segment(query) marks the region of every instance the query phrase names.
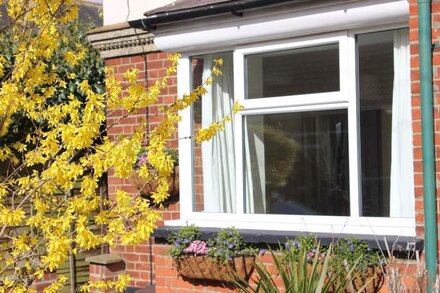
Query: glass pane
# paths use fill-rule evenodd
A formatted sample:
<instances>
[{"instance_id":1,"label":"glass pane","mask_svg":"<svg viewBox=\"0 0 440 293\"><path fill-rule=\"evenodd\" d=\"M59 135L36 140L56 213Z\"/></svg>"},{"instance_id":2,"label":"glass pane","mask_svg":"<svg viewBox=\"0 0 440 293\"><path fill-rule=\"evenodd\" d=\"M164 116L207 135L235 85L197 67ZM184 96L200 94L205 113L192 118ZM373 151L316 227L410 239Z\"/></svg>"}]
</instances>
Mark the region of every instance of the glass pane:
<instances>
[{"instance_id":1,"label":"glass pane","mask_svg":"<svg viewBox=\"0 0 440 293\"><path fill-rule=\"evenodd\" d=\"M245 160L245 209L247 213L313 215L326 215L349 216L349 210L348 136L347 123L347 110L336 110L260 115L247 116L244 120L245 128L244 156Z\"/></svg>"},{"instance_id":2,"label":"glass pane","mask_svg":"<svg viewBox=\"0 0 440 293\"><path fill-rule=\"evenodd\" d=\"M209 141L202 144L194 144L193 162L194 164L194 193L193 210L197 212L220 212L224 213L235 212L235 204L236 200L235 193L235 157L233 135L233 123L226 123L224 131L220 132ZM210 76L213 64L213 60L223 58L222 75L215 78L212 84L206 87L208 92L203 96L193 106L193 126L195 133L198 129L207 127L214 121L219 121L226 115L232 113L233 99L233 80L232 53L220 53L197 56L192 58L192 73L193 87L197 87Z\"/></svg>"},{"instance_id":3,"label":"glass pane","mask_svg":"<svg viewBox=\"0 0 440 293\"><path fill-rule=\"evenodd\" d=\"M392 110L393 84L394 75L393 60L393 31L387 31L374 33L364 34L358 36L359 71L361 136L362 192L362 211L364 216L388 217L390 213L390 185Z\"/></svg>"},{"instance_id":4,"label":"glass pane","mask_svg":"<svg viewBox=\"0 0 440 293\"><path fill-rule=\"evenodd\" d=\"M308 94L314 93L338 91L340 87L339 68L339 52L338 43L318 46L251 55L246 57L247 75L247 99L293 95Z\"/></svg>"}]
</instances>

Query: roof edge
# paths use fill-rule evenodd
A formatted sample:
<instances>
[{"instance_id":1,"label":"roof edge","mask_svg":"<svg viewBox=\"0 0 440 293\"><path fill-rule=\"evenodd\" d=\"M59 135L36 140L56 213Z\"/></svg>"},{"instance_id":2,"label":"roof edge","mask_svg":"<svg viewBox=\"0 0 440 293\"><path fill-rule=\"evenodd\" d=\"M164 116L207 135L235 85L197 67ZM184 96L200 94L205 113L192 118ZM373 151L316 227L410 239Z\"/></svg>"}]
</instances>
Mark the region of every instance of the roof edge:
<instances>
[{"instance_id":1,"label":"roof edge","mask_svg":"<svg viewBox=\"0 0 440 293\"><path fill-rule=\"evenodd\" d=\"M96 34L101 33L118 30L122 30L131 28L128 22L123 22L121 23L113 24L104 26L100 26L92 29L87 32L89 34Z\"/></svg>"},{"instance_id":2,"label":"roof edge","mask_svg":"<svg viewBox=\"0 0 440 293\"><path fill-rule=\"evenodd\" d=\"M88 32L88 39L94 48L100 51L101 57L105 59L146 53L156 51L158 50L153 41L153 35L146 31L130 27L128 22L118 24L105 26L92 30Z\"/></svg>"},{"instance_id":3,"label":"roof edge","mask_svg":"<svg viewBox=\"0 0 440 293\"><path fill-rule=\"evenodd\" d=\"M154 28L155 25L172 22L185 20L229 13L239 17L242 16L242 11L249 9L278 4L286 2L292 2L296 3L309 1L307 0L238 0L234 1L222 2L196 7L166 12L160 12L152 14L144 13L145 18L133 21L129 21L130 27L148 29Z\"/></svg>"}]
</instances>

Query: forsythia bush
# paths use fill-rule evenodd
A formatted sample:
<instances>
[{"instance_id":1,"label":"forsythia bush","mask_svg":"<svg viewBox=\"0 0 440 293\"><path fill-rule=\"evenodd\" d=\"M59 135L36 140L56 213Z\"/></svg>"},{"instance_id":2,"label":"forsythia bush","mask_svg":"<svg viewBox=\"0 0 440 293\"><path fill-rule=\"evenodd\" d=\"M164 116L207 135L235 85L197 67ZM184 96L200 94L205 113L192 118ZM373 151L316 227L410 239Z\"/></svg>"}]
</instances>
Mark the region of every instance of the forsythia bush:
<instances>
[{"instance_id":1,"label":"forsythia bush","mask_svg":"<svg viewBox=\"0 0 440 293\"><path fill-rule=\"evenodd\" d=\"M165 151L167 141L176 130L176 125L180 118L179 111L189 106L206 92L204 86L212 82L212 77L192 92L176 100L174 104L162 107L164 118L148 137L148 161L156 170L159 186L151 201L119 190L114 201L103 200L97 195L98 181L111 167L116 177L127 178L132 171L138 150L145 141L144 132L146 120L131 135L112 141L105 136L105 108L123 108L127 115L157 102L157 95L166 87L169 76L175 73L179 55L170 56L172 64L166 71L166 75L153 86L147 89L137 82L138 71L133 69L124 73L129 86L125 88L112 76L112 68L106 68L105 92L98 91L85 80L79 82L80 99L72 93L61 103L52 103L61 88L66 87L66 80L78 78L75 74L88 52L81 42L63 51L65 66L62 76L51 61L54 54L60 54L60 44L68 42L59 28L77 18L76 0L4 0L11 25L10 30L13 47L13 59L0 56L0 139L11 135L17 117L24 118L32 125L22 139L0 145L0 292L31 292L29 286L46 272L55 270L73 254L105 244L136 244L148 238L160 216L157 208L168 195L167 177L173 172L173 160ZM200 142L211 138L230 119L230 115L195 134L195 139ZM130 279L122 276L117 281L87 285L82 289L87 290L94 286L101 288L114 288L120 292ZM63 275L45 290L53 293L60 289L67 280ZM93 225L104 225L108 228L101 234L90 231ZM213 75L220 75L221 59L213 67ZM73 193L73 187L80 182L80 193ZM147 177L150 173L141 169L137 171ZM241 109L237 104L234 110Z\"/></svg>"}]
</instances>

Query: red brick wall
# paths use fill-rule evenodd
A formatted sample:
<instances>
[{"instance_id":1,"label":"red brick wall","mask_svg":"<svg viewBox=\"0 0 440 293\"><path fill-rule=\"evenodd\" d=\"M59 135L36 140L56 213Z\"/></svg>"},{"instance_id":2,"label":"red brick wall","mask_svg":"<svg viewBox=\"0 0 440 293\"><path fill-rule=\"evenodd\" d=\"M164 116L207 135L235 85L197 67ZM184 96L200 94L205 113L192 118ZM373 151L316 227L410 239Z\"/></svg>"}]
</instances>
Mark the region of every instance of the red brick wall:
<instances>
[{"instance_id":1,"label":"red brick wall","mask_svg":"<svg viewBox=\"0 0 440 293\"><path fill-rule=\"evenodd\" d=\"M223 292L240 292L229 285L229 288L225 283L205 280L184 280L178 273L174 267L172 258L166 254L170 246L166 244L156 244L153 249L155 257L156 285L156 293L168 293L177 292L181 293L200 292L220 293ZM399 271L402 279L408 288L416 288L417 267L415 261L397 260L386 269L388 270ZM256 262L264 264L268 271L272 273L278 288L282 290L283 287L282 282L278 275L270 252L266 252L265 254L256 258ZM385 282L379 292L382 293L389 293ZM257 278L255 269L250 278L251 282ZM420 292L416 290L411 290L407 292Z\"/></svg>"},{"instance_id":2,"label":"red brick wall","mask_svg":"<svg viewBox=\"0 0 440 293\"><path fill-rule=\"evenodd\" d=\"M410 1L410 19L409 23L410 27L410 42L411 64L411 77L412 107L413 131L414 153L414 175L415 195L416 199L415 203L416 211L416 228L418 236L423 236L423 193L422 164L421 127L420 98L419 64L418 49L418 36L417 5L417 1Z\"/></svg>"},{"instance_id":3,"label":"red brick wall","mask_svg":"<svg viewBox=\"0 0 440 293\"><path fill-rule=\"evenodd\" d=\"M178 292L223 292L229 290L223 288L222 284L201 282L191 283L182 280L172 266L172 259L164 254L169 247L164 244L155 244L151 241L136 247L131 246L127 247L117 246L111 248L111 252L119 254L124 260L126 264L126 270L133 278L132 287L142 287L155 282L157 292L176 292L178 287ZM419 62L418 51L418 33L417 0L410 0L410 17L409 21L410 33L411 68L411 78L414 153L414 173L416 204L416 215L417 237L423 237L423 192L421 130ZM132 67L138 68L141 72L140 79L146 85L150 85L165 73L165 69L169 62L164 53L151 53L144 56L121 57L106 60L106 65L114 67L117 80L123 81L123 72ZM158 106L153 106L121 120L109 133L110 137L114 139L120 134L127 134L132 132L137 124L144 118L151 122L148 127L150 131L162 117L158 113ZM435 49L433 59L435 119L435 129L436 155L440 150L440 118L439 114L440 82L440 49ZM196 179L196 210L203 210L202 185L201 165L201 161L196 155L196 171L199 175ZM108 179L110 197L114 196L115 190L121 188L129 192L135 192L134 188L125 180L114 178L110 172ZM434 43L440 39L440 1L434 0L432 5L433 9L433 37ZM170 85L159 97L159 104L171 103L177 96L176 76L170 80ZM179 219L179 203L172 203L165 210L163 214L164 220ZM109 109L108 114L108 125L115 122L125 113L118 109ZM437 158L437 178L440 179L440 160ZM270 260L267 255L263 261L269 264ZM172 145L177 147L177 141L175 137ZM440 210L440 201L437 199L438 205L437 210ZM200 150L196 151L200 156Z\"/></svg>"},{"instance_id":4,"label":"red brick wall","mask_svg":"<svg viewBox=\"0 0 440 293\"><path fill-rule=\"evenodd\" d=\"M132 133L137 126L143 119L150 122L145 130L146 134L154 128L162 118L158 110L161 105L170 104L177 98L177 89L176 76L172 76L169 81L169 86L161 92L158 98L158 103L146 109L141 109L137 113L121 119L126 113L120 109L108 109L107 114L107 125L117 124L108 131L109 138L116 139L120 135L127 135ZM170 63L165 53L158 52L140 56L122 57L114 58L105 60L106 65L114 68L114 76L126 86L123 77L124 72L131 68L137 68L139 71L139 81L146 86L152 86L155 81L163 76L167 67ZM154 260L151 252L152 240L137 246L123 246L117 245L110 248L110 252L118 255L123 258L126 265L125 271L133 278L130 286L137 287L144 287L155 282L153 272ZM121 189L130 193L134 193L138 191L131 185L127 179L122 179L114 177L112 172L109 172L108 179L109 197L114 198L116 190ZM163 212L163 220L179 219L179 203L174 201L168 204ZM170 142L171 147L177 147L177 135ZM163 225L162 221L159 225Z\"/></svg>"},{"instance_id":5,"label":"red brick wall","mask_svg":"<svg viewBox=\"0 0 440 293\"><path fill-rule=\"evenodd\" d=\"M202 149L201 145L196 144L194 147L194 196L195 200L194 207L194 211L199 212L204 211L203 180L203 170L202 153ZM194 58L192 62L193 88L197 88L198 86L202 85L203 69L203 59L198 59ZM195 132L202 127L201 121L202 117L202 106L201 99L194 104L194 114L193 127Z\"/></svg>"},{"instance_id":6,"label":"red brick wall","mask_svg":"<svg viewBox=\"0 0 440 293\"><path fill-rule=\"evenodd\" d=\"M49 272L44 274L42 279L36 279L32 285L31 285L30 289L34 290L38 292L42 292L54 282L57 280L58 276L59 275L55 272L51 273Z\"/></svg>"},{"instance_id":7,"label":"red brick wall","mask_svg":"<svg viewBox=\"0 0 440 293\"><path fill-rule=\"evenodd\" d=\"M411 74L412 108L414 155L414 172L415 194L416 220L416 228L417 236L421 238L424 236L423 196L423 184L422 145L420 97L420 83L418 41L418 9L416 0L410 0L410 17L409 21L410 33ZM436 48L433 52L433 65L434 105L435 135L434 142L435 140L436 172L437 182L440 178L440 117L439 113L440 83L440 50ZM440 1L434 0L432 3L432 34L433 44L436 44L440 38ZM440 193L440 184L437 184L437 214L440 209L440 200L438 196Z\"/></svg>"},{"instance_id":8,"label":"red brick wall","mask_svg":"<svg viewBox=\"0 0 440 293\"><path fill-rule=\"evenodd\" d=\"M439 182L440 176L440 109L440 48L433 49L433 87L434 95L433 93L434 113L434 133L435 153L436 175L437 187L436 198L437 223L440 223L440 196L440 186ZM439 45L440 35L440 1L436 0L432 0L432 45ZM440 241L438 241L438 246L440 249ZM439 229L438 224L436 229ZM418 77L416 75L415 79Z\"/></svg>"},{"instance_id":9,"label":"red brick wall","mask_svg":"<svg viewBox=\"0 0 440 293\"><path fill-rule=\"evenodd\" d=\"M125 269L125 265L122 261L114 263L111 264L103 265L91 263L89 268L89 272L90 282L106 281L104 282L111 281L115 281L121 273L123 273ZM93 288L90 293L98 293L102 292L109 293L114 293L117 291L113 289L99 289Z\"/></svg>"}]
</instances>

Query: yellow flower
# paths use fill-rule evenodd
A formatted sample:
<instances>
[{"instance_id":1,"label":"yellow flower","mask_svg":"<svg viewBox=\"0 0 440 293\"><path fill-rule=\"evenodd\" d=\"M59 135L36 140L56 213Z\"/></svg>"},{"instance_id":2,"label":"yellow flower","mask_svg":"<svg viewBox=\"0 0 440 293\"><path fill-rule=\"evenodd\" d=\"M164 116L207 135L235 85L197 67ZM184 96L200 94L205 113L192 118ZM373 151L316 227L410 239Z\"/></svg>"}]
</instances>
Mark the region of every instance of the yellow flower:
<instances>
[{"instance_id":1,"label":"yellow flower","mask_svg":"<svg viewBox=\"0 0 440 293\"><path fill-rule=\"evenodd\" d=\"M126 178L131 174L138 150L146 141L145 133L146 121L137 121L139 125L123 136L111 139L105 135L111 126L104 129L106 114L116 109L125 115L131 115L142 109L158 103L161 92L172 82L177 70L178 54L170 55L171 65L153 85L147 88L138 79L139 71L135 68L123 74L128 83L123 87L113 74L113 69L106 68L105 93L98 93L88 80L81 80L73 71L61 76L56 75L57 66L49 62L55 52L61 52L63 60L72 71L88 53L86 48L79 44L68 49L60 47L67 37L63 35L60 26L74 18L78 13L75 0L28 1L9 0L7 9L12 24L14 67L5 75L7 60L0 55L0 77L4 78L0 86L0 136L8 135L13 129L14 120L18 115L33 124L24 138L0 148L0 161L10 163L11 168L10 177L2 179L0 186L0 224L6 227L0 236L11 240L0 243L0 261L23 274L29 274L22 279L42 278L46 270L54 271L72 255L84 249L91 249L105 243L112 245L116 243L132 244L141 243L149 238L161 216L160 212L152 209L153 202L123 191L116 191L114 200L101 200L98 192L100 179L111 171L115 177ZM157 180L159 184L152 196L154 203L160 205L169 196L167 178L173 171L174 161L163 151L168 145L168 140L174 137L180 117L179 111L189 107L207 92L205 86L213 81L214 76L221 75L220 67L223 60L216 60L211 75L203 85L169 105L156 105L161 119L149 134L149 159L155 170L151 172L144 166L137 171L143 178ZM117 280L84 285L81 290L87 291L93 288L104 288L122 292L129 282L129 276L119 276ZM231 118L231 113L200 132L197 137L198 142L209 139L224 127ZM78 80L81 99L72 92L64 103L54 103L59 88L65 88L74 79ZM4 278L0 292L31 292L20 279L12 280ZM48 293L55 292L61 289L67 280L62 275L44 291ZM102 233L92 232L92 225L107 224L107 229Z\"/></svg>"},{"instance_id":2,"label":"yellow flower","mask_svg":"<svg viewBox=\"0 0 440 293\"><path fill-rule=\"evenodd\" d=\"M5 207L3 207L0 212L0 223L1 225L14 226L20 225L23 221L25 216L25 212L20 208L14 209L9 209Z\"/></svg>"}]
</instances>

